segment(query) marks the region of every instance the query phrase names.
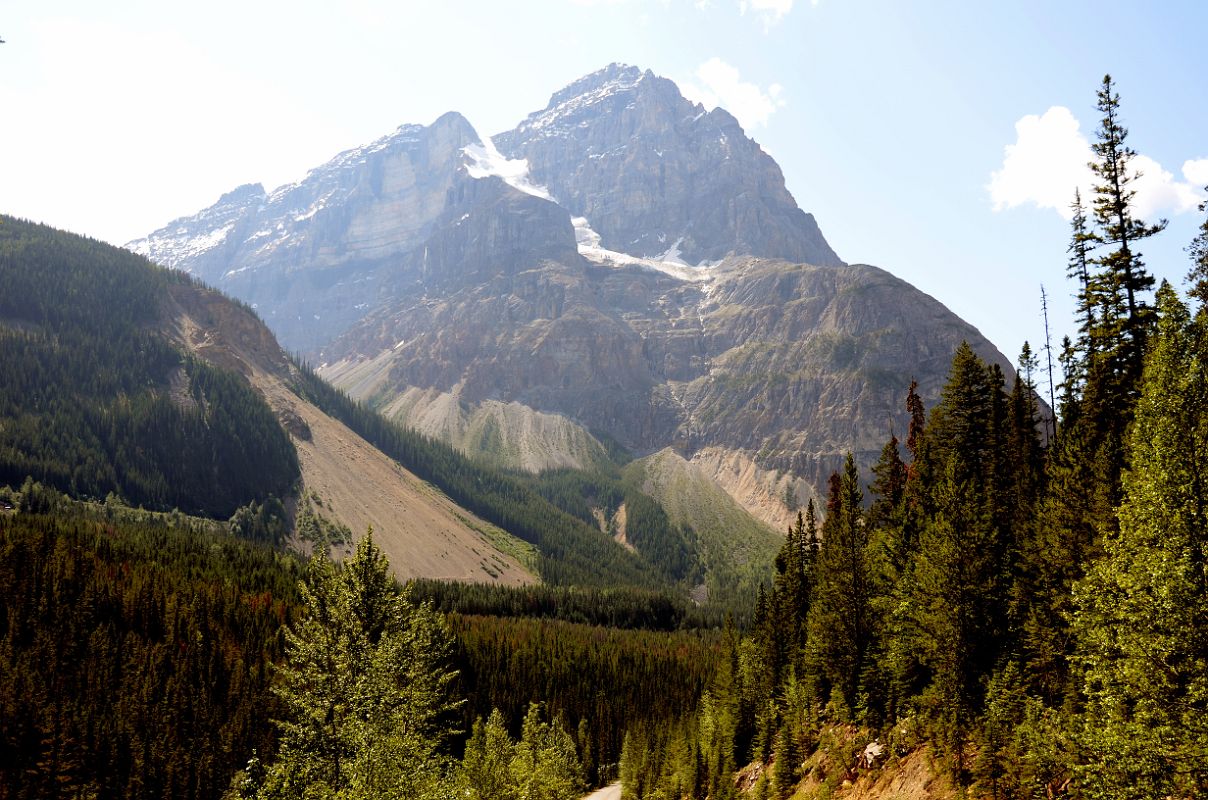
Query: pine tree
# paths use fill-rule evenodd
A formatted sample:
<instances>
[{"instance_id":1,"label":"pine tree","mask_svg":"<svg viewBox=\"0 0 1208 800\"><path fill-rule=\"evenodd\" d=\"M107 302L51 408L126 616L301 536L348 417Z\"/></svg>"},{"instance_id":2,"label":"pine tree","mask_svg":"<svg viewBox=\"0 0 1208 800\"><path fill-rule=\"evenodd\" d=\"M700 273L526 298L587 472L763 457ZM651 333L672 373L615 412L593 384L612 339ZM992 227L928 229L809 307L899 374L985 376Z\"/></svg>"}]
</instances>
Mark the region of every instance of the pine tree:
<instances>
[{"instance_id":1,"label":"pine tree","mask_svg":"<svg viewBox=\"0 0 1208 800\"><path fill-rule=\"evenodd\" d=\"M465 796L471 800L509 800L513 797L514 787L511 777L510 766L515 755L515 745L509 737L502 715L496 708L485 722L480 718L474 723L471 736L466 745L462 765L463 782L465 787Z\"/></svg>"},{"instance_id":2,"label":"pine tree","mask_svg":"<svg viewBox=\"0 0 1208 800\"><path fill-rule=\"evenodd\" d=\"M1156 343L1147 358L1141 397L1128 442L1131 466L1125 474L1119 531L1105 537L1105 555L1075 587L1077 656L1087 706L1078 726L1085 761L1080 774L1086 795L1093 798L1205 797L1208 793L1208 370L1208 318L1202 310L1193 322L1172 288L1164 284L1158 294L1159 325Z\"/></svg>"},{"instance_id":3,"label":"pine tree","mask_svg":"<svg viewBox=\"0 0 1208 800\"><path fill-rule=\"evenodd\" d=\"M1096 238L1088 229L1085 209L1083 205L1080 189L1076 189L1074 202L1070 205L1073 215L1071 221L1071 240L1068 249L1067 275L1076 282L1077 290L1075 294L1076 303L1075 310L1078 335L1077 347L1084 357L1088 357L1093 347L1092 335L1096 329L1096 308L1098 303L1091 277L1091 255Z\"/></svg>"},{"instance_id":4,"label":"pine tree","mask_svg":"<svg viewBox=\"0 0 1208 800\"><path fill-rule=\"evenodd\" d=\"M1189 294L1199 302L1201 309L1208 306L1208 217L1201 225L1199 232L1187 249L1194 265L1187 276L1190 287ZM1201 213L1208 209L1208 202L1199 205Z\"/></svg>"},{"instance_id":5,"label":"pine tree","mask_svg":"<svg viewBox=\"0 0 1208 800\"><path fill-rule=\"evenodd\" d=\"M1110 75L1105 75L1097 96L1097 109L1103 115L1092 148L1096 157L1089 165L1096 179L1092 210L1096 231L1085 239L1109 250L1092 260L1098 269L1092 280L1099 308L1095 326L1090 333L1090 348L1106 356L1108 362L1102 366L1109 374L1100 377L1108 390L1097 411L1112 413L1120 394L1135 399L1135 384L1139 378L1152 311L1142 295L1153 288L1154 281L1136 248L1140 241L1161 232L1166 226L1165 219L1152 226L1136 217L1134 208L1135 190L1132 185L1139 175L1130 171L1130 165L1137 153L1124 143L1128 134L1119 117L1119 98Z\"/></svg>"},{"instance_id":6,"label":"pine tree","mask_svg":"<svg viewBox=\"0 0 1208 800\"><path fill-rule=\"evenodd\" d=\"M584 789L584 782L573 739L560 723L543 721L540 706L535 703L530 706L523 722L521 740L516 746L510 768L514 790L511 796L521 800L565 800L578 797Z\"/></svg>"},{"instance_id":7,"label":"pine tree","mask_svg":"<svg viewBox=\"0 0 1208 800\"><path fill-rule=\"evenodd\" d=\"M278 694L289 714L280 723L282 734L278 762L269 768L260 796L278 798L313 796L425 798L443 796L448 765L439 750L450 733L448 716L458 705L450 700L449 687L456 674L445 668L452 652L449 632L430 606L414 606L389 576L387 561L369 533L359 543L354 557L341 569L320 555L312 560L300 592L308 613L294 630L286 629L287 659L280 671Z\"/></svg>"},{"instance_id":8,"label":"pine tree","mask_svg":"<svg viewBox=\"0 0 1208 800\"><path fill-rule=\"evenodd\" d=\"M830 484L830 494L808 623L808 668L819 679L821 691L840 701L842 712L851 715L857 710L859 698L859 681L872 641L873 632L870 608L873 586L868 558L869 528L865 523L860 483L853 456L849 453L846 459L843 476L833 475Z\"/></svg>"},{"instance_id":9,"label":"pine tree","mask_svg":"<svg viewBox=\"0 0 1208 800\"><path fill-rule=\"evenodd\" d=\"M870 486L870 491L874 498L868 514L868 524L874 528L886 527L896 523L904 498L908 473L906 464L902 461L899 450L899 443L896 436L892 436L883 448L877 463L872 468L874 478Z\"/></svg>"},{"instance_id":10,"label":"pine tree","mask_svg":"<svg viewBox=\"0 0 1208 800\"><path fill-rule=\"evenodd\" d=\"M1011 518L1009 415L1000 370L981 361L965 343L957 351L940 403L933 411L927 428L926 473L936 477L923 489L933 511L925 518L904 598L894 623L896 663L923 680L921 700L945 749L961 767L967 737L981 703L984 684L1003 651L1007 629L1005 604L1014 546ZM909 666L916 659L921 671Z\"/></svg>"}]
</instances>

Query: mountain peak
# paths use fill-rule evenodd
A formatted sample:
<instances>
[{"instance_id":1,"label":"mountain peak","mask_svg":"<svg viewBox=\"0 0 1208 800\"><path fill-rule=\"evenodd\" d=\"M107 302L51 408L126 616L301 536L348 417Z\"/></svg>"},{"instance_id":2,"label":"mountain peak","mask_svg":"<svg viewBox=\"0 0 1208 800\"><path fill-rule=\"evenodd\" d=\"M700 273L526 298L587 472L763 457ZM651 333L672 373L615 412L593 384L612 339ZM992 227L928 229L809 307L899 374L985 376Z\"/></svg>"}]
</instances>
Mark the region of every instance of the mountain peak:
<instances>
[{"instance_id":1,"label":"mountain peak","mask_svg":"<svg viewBox=\"0 0 1208 800\"><path fill-rule=\"evenodd\" d=\"M640 68L630 65L614 62L601 69L583 76L552 94L549 105L550 108L574 98L604 90L616 91L634 88L645 76L652 74L648 72L644 73Z\"/></svg>"},{"instance_id":2,"label":"mountain peak","mask_svg":"<svg viewBox=\"0 0 1208 800\"><path fill-rule=\"evenodd\" d=\"M259 183L247 183L236 188L222 195L215 206L243 204L252 199L262 199L266 194L263 184Z\"/></svg>"},{"instance_id":3,"label":"mountain peak","mask_svg":"<svg viewBox=\"0 0 1208 800\"><path fill-rule=\"evenodd\" d=\"M691 264L716 261L732 253L832 266L843 263L826 242L814 219L797 207L778 166L723 108L710 111L684 97L675 82L629 65L613 63L555 92L546 108L528 115L516 128L492 138L506 159L527 164L532 183L544 186L575 218L584 218L605 249L638 257L656 257L676 242L682 259Z\"/></svg>"},{"instance_id":4,"label":"mountain peak","mask_svg":"<svg viewBox=\"0 0 1208 800\"><path fill-rule=\"evenodd\" d=\"M654 77L653 73L628 65L614 63L578 79L554 93L545 109L532 113L517 127L516 131L555 133L560 129L559 122L572 118L578 118L585 112L620 95L628 95L646 79Z\"/></svg>"}]
</instances>

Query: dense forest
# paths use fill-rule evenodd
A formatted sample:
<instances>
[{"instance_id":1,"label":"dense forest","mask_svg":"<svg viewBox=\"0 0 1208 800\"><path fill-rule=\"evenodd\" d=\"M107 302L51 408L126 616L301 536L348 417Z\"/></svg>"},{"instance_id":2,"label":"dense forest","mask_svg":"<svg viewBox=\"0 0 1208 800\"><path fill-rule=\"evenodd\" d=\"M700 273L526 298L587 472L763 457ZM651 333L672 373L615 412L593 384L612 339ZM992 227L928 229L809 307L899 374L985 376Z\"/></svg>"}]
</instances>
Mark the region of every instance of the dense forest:
<instances>
[{"instance_id":1,"label":"dense forest","mask_svg":"<svg viewBox=\"0 0 1208 800\"><path fill-rule=\"evenodd\" d=\"M927 414L913 386L907 394L908 438L886 442L866 496L852 461L831 480L824 516L807 509L784 541L772 586L758 599L751 634L729 646L696 717L664 727L634 729L620 764L627 798L735 796L734 770L755 761L749 790L759 799L792 797L802 785L827 794L860 774L923 749L960 790L976 797L1187 798L1208 796L1208 371L1208 220L1191 246L1190 310L1169 284L1156 289L1138 247L1165 226L1145 224L1133 212L1131 157L1110 76L1097 94L1102 118L1094 148L1095 195L1088 210L1075 195L1068 265L1078 300L1078 334L1062 346L1064 377L1054 426L1037 407L1037 359L1026 346L1013 385L965 346L956 353L940 403Z\"/></svg>"},{"instance_id":2,"label":"dense forest","mask_svg":"<svg viewBox=\"0 0 1208 800\"><path fill-rule=\"evenodd\" d=\"M190 526L175 526L166 514L157 520L110 522L60 514L0 514L0 759L0 797L217 798L252 751L272 752L277 736L271 721L280 706L270 691L271 667L284 653L282 626L292 622L298 610L299 565L293 558Z\"/></svg>"},{"instance_id":3,"label":"dense forest","mask_svg":"<svg viewBox=\"0 0 1208 800\"><path fill-rule=\"evenodd\" d=\"M266 403L237 375L182 355L158 329L168 282L189 280L121 249L8 217L0 217L0 360L4 373L0 388L0 484L17 486L28 476L75 496L101 498L113 492L133 504L224 518L246 503L289 494L299 474L295 450Z\"/></svg>"}]
</instances>

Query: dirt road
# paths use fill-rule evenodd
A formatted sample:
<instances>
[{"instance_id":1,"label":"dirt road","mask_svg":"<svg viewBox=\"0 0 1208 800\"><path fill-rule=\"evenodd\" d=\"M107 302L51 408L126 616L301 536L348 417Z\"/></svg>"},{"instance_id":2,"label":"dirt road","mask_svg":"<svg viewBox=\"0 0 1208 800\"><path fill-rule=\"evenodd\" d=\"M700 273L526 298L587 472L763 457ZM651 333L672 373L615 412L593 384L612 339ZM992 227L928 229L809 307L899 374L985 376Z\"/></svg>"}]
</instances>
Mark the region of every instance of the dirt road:
<instances>
[{"instance_id":1,"label":"dirt road","mask_svg":"<svg viewBox=\"0 0 1208 800\"><path fill-rule=\"evenodd\" d=\"M621 784L618 782L598 790L591 794L586 796L583 800L620 800L621 794Z\"/></svg>"}]
</instances>

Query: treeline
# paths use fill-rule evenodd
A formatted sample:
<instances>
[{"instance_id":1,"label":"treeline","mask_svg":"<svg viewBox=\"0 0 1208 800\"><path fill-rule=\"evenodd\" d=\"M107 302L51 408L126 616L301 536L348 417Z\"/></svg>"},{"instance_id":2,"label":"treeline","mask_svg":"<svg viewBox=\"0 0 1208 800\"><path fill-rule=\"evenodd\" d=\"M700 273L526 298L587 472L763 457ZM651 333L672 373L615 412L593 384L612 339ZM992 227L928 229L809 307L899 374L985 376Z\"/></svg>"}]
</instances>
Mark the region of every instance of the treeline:
<instances>
[{"instance_id":1,"label":"treeline","mask_svg":"<svg viewBox=\"0 0 1208 800\"><path fill-rule=\"evenodd\" d=\"M666 588L669 579L637 556L625 550L594 527L553 505L528 486L524 479L475 463L447 444L402 427L323 381L307 365L299 365L295 390L326 413L338 419L394 460L440 489L461 506L537 547L541 554L539 568L543 581L558 585L602 586L620 584L651 588Z\"/></svg>"},{"instance_id":2,"label":"treeline","mask_svg":"<svg viewBox=\"0 0 1208 800\"><path fill-rule=\"evenodd\" d=\"M300 473L294 448L265 402L238 376L180 354L157 330L168 283L184 279L121 249L4 216L0 221L0 343L0 421L0 484L18 485L28 476L78 497L102 498L114 492L132 504L225 518L245 503L288 494Z\"/></svg>"},{"instance_id":3,"label":"treeline","mask_svg":"<svg viewBox=\"0 0 1208 800\"><path fill-rule=\"evenodd\" d=\"M637 730L622 762L627 797L731 797L734 769L753 760L771 764L754 788L755 797L787 798L797 789L802 761L817 749L827 727L859 725L890 759L925 745L961 786L982 797L1191 798L1208 796L1208 372L1208 220L1192 245L1191 295L1200 305L1193 315L1170 286L1154 287L1136 246L1163 228L1136 218L1118 100L1109 76L1099 92L1100 124L1092 166L1097 183L1090 213L1076 196L1069 256L1078 296L1079 334L1063 346L1064 379L1055 431L1038 413L1033 377L1039 364L1025 345L1018 376L1008 391L1002 371L961 346L938 405L927 414L912 386L905 403L911 420L905 446L891 438L876 465L867 503L853 461L832 478L821 528L808 508L784 542L771 589L760 596L750 637L730 640L696 718L676 728Z\"/></svg>"},{"instance_id":4,"label":"treeline","mask_svg":"<svg viewBox=\"0 0 1208 800\"><path fill-rule=\"evenodd\" d=\"M278 737L270 720L280 706L269 690L272 664L285 652L281 626L295 619L301 570L292 558L190 527L180 531L166 524L116 523L23 514L0 514L0 768L0 797L209 798L219 797L251 751L272 752Z\"/></svg>"},{"instance_id":5,"label":"treeline","mask_svg":"<svg viewBox=\"0 0 1208 800\"><path fill-rule=\"evenodd\" d=\"M591 785L615 778L626 729L639 723L665 723L690 713L713 674L720 636L717 631L662 632L621 630L540 619L456 616L448 617L456 640L460 687L467 700L466 721L498 709L517 731L530 703L541 703L555 719L563 720L568 730L578 732L586 778Z\"/></svg>"},{"instance_id":6,"label":"treeline","mask_svg":"<svg viewBox=\"0 0 1208 800\"><path fill-rule=\"evenodd\" d=\"M664 592L623 587L611 588L537 585L514 587L492 584L472 584L423 579L409 581L413 597L420 602L431 601L438 612L474 616L519 617L554 620L609 628L671 631L688 627L718 627L722 621L701 613L700 609L689 608L687 601Z\"/></svg>"}]
</instances>

